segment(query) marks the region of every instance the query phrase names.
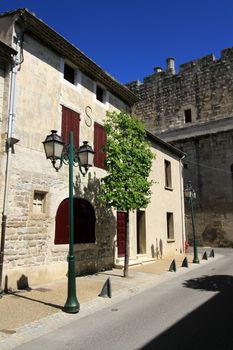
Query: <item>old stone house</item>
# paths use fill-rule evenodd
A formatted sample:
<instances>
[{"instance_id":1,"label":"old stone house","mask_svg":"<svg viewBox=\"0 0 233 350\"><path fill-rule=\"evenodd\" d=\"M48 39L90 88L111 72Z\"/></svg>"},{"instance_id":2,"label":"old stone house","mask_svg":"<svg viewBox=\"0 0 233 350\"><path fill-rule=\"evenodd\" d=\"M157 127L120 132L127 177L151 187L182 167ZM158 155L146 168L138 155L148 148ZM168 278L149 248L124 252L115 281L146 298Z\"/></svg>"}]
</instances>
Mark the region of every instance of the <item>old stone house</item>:
<instances>
[{"instance_id":1,"label":"old stone house","mask_svg":"<svg viewBox=\"0 0 233 350\"><path fill-rule=\"evenodd\" d=\"M124 230L121 225L124 220L124 213L117 213L107 208L98 198L100 179L105 175L103 145L105 141L105 131L103 127L103 120L107 111L130 111L137 98L129 89L115 80L99 66L35 16L24 9L0 15L0 40L12 50L8 66L4 71L4 84L1 79L2 92L0 129L1 141L0 157L1 171L0 204L2 212L1 257L3 261L3 282L8 279L8 286L14 286L23 274L28 279L29 284L48 281L65 276L67 271L68 231L68 167L64 166L57 173L45 157L42 142L52 129L57 130L68 143L68 130L74 131L74 142L77 147L87 140L95 150L94 165L84 178L75 167L74 199L75 217L75 249L77 274L94 272L112 268L115 259L120 259L124 248ZM182 251L185 237L183 217L182 165L180 160L185 154L156 137L148 133L148 138L157 157L153 165L151 176L156 182L153 186L151 203L145 211L130 213L130 259L146 259Z\"/></svg>"},{"instance_id":2,"label":"old stone house","mask_svg":"<svg viewBox=\"0 0 233 350\"><path fill-rule=\"evenodd\" d=\"M175 72L175 62L173 58L168 58L165 71L160 67L154 68L154 73L144 78L143 83L136 81L126 85L138 96L139 101L135 104L134 111L137 116L144 121L149 130L186 153L184 176L185 183L191 180L194 188L197 192L196 209L196 217L197 231L199 244L206 244L216 246L231 246L233 241L232 225L233 221L233 151L232 146L233 140L233 48L223 49L218 60L212 54L207 56L181 65L179 71ZM192 232L190 220L189 208L186 208L187 232L190 241L192 241Z\"/></svg>"}]
</instances>

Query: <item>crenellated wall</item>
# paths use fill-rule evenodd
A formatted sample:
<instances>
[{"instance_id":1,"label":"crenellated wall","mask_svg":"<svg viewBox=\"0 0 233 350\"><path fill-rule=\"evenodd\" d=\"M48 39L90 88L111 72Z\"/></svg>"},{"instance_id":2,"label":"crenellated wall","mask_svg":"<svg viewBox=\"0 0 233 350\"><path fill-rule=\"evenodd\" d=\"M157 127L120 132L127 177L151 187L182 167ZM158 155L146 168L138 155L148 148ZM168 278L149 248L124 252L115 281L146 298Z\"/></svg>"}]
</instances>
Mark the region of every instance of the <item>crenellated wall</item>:
<instances>
[{"instance_id":1,"label":"crenellated wall","mask_svg":"<svg viewBox=\"0 0 233 350\"><path fill-rule=\"evenodd\" d=\"M184 109L192 109L192 124L199 123L222 118L233 115L233 47L222 51L220 59L215 59L213 55L209 55L204 57L181 65L178 73L174 74L162 71L144 78L143 83L137 82L133 82L126 85L139 97L139 102L135 104L134 112L139 118L144 120L148 128L152 131L158 133L162 132L168 129L180 128L184 126L185 122Z\"/></svg>"}]
</instances>

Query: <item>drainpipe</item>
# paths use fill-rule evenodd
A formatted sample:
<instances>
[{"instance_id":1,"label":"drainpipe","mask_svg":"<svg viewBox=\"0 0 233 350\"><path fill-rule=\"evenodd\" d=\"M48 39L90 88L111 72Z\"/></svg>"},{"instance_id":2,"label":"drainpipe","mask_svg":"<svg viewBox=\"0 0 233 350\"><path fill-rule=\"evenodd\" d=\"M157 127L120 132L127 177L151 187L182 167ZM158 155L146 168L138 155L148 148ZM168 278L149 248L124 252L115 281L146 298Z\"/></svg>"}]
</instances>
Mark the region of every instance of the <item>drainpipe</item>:
<instances>
[{"instance_id":1,"label":"drainpipe","mask_svg":"<svg viewBox=\"0 0 233 350\"><path fill-rule=\"evenodd\" d=\"M3 206L2 213L1 234L0 257L0 294L2 290L3 267L4 261L5 237L6 232L6 228L8 205L9 181L10 172L11 168L11 157L14 150L14 144L20 141L14 137L14 130L15 118L16 114L15 111L16 103L15 105L16 99L16 74L19 69L20 65L20 61L17 56L20 54L12 57L12 64L10 76L9 100L8 121L8 126L6 144L6 158L5 181L4 187ZM18 46L19 40L17 43L16 51L20 50L19 45ZM4 287L7 289L7 286Z\"/></svg>"},{"instance_id":2,"label":"drainpipe","mask_svg":"<svg viewBox=\"0 0 233 350\"><path fill-rule=\"evenodd\" d=\"M183 167L182 162L186 155L183 155L179 162L180 164L180 188L181 206L181 212L182 230L182 245L183 253L185 250L185 229L184 208L184 203L183 186L183 178L182 173Z\"/></svg>"}]
</instances>

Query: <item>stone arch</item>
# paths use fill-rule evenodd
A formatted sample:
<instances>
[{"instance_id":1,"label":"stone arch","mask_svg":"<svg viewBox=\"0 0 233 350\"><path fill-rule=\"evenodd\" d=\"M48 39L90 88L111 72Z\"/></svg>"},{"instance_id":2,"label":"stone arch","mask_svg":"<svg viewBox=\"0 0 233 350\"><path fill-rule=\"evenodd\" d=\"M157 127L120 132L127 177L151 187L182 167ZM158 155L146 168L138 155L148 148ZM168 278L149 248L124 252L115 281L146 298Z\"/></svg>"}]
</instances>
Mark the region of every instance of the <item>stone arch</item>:
<instances>
[{"instance_id":1,"label":"stone arch","mask_svg":"<svg viewBox=\"0 0 233 350\"><path fill-rule=\"evenodd\" d=\"M74 244L87 243L95 243L95 221L96 221L94 208L90 202L85 199L81 198L74 198ZM57 210L55 221L55 237L54 244L69 244L69 198L65 198L60 204Z\"/></svg>"}]
</instances>

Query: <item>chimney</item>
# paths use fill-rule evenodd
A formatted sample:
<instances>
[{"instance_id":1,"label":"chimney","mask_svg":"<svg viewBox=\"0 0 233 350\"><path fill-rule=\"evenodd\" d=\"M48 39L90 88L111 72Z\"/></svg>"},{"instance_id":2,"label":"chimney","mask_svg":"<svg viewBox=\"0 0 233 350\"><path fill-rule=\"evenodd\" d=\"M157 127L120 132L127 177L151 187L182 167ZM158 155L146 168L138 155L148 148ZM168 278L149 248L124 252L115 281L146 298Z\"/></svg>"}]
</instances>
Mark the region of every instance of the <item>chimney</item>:
<instances>
[{"instance_id":1,"label":"chimney","mask_svg":"<svg viewBox=\"0 0 233 350\"><path fill-rule=\"evenodd\" d=\"M166 59L167 65L167 73L174 74L175 74L175 59L171 57L170 57Z\"/></svg>"},{"instance_id":2,"label":"chimney","mask_svg":"<svg viewBox=\"0 0 233 350\"><path fill-rule=\"evenodd\" d=\"M162 72L162 68L160 67L155 67L154 69L154 73L157 73L155 74L160 73Z\"/></svg>"}]
</instances>

